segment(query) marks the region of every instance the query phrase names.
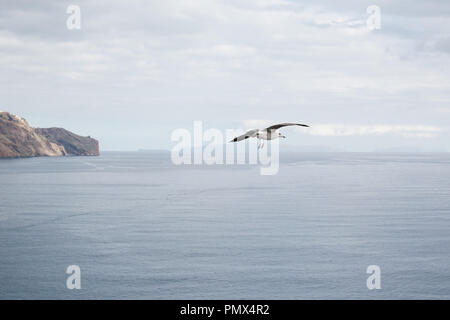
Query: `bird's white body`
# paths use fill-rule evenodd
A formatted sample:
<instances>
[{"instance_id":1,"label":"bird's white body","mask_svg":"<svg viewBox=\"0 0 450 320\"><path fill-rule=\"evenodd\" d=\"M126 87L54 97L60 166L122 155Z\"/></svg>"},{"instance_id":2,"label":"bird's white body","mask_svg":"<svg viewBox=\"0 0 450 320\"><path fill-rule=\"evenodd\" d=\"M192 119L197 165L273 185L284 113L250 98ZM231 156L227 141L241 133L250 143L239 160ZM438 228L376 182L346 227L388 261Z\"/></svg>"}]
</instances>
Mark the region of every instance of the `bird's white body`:
<instances>
[{"instance_id":1,"label":"bird's white body","mask_svg":"<svg viewBox=\"0 0 450 320\"><path fill-rule=\"evenodd\" d=\"M256 133L256 137L257 139L268 140L272 140L280 138L284 136L276 130L266 131L268 130L260 130Z\"/></svg>"}]
</instances>

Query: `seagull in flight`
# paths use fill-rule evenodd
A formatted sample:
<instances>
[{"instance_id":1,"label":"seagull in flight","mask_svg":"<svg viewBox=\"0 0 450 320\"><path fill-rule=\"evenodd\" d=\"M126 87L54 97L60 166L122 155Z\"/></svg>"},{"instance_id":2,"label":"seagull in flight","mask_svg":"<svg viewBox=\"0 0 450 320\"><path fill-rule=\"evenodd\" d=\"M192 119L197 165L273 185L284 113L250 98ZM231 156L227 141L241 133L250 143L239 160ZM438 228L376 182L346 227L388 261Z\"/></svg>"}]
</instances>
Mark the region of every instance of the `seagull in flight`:
<instances>
[{"instance_id":1,"label":"seagull in flight","mask_svg":"<svg viewBox=\"0 0 450 320\"><path fill-rule=\"evenodd\" d=\"M281 123L279 124L273 125L264 129L253 129L248 131L242 135L234 138L229 142L238 142L249 138L254 137L258 139L258 149L264 147L264 140L271 140L279 138L287 138L279 132L277 130L282 127L290 126L294 126L309 127L308 125L296 123ZM261 145L260 143L261 140Z\"/></svg>"}]
</instances>

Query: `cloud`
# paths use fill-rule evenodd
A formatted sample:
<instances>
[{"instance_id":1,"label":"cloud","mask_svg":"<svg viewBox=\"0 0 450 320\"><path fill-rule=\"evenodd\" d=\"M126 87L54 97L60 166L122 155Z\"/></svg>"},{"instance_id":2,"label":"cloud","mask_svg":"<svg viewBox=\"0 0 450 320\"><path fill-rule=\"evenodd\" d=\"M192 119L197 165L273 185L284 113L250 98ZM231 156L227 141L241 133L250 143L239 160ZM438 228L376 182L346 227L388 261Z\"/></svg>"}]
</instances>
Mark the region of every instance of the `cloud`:
<instances>
[{"instance_id":1,"label":"cloud","mask_svg":"<svg viewBox=\"0 0 450 320\"><path fill-rule=\"evenodd\" d=\"M402 137L435 136L443 133L416 127L416 123L426 123L435 128L450 128L450 118L442 116L450 104L449 41L447 29L443 27L450 16L450 1L383 1L378 4L381 8L381 29L371 32L365 26L367 4L357 0L332 1L240 0L221 1L217 0L117 1L112 0L76 1L81 9L81 30L66 30L67 2L46 0L38 1L2 0L0 4L0 90L2 109L19 114L40 125L57 125L77 128L84 125L83 131L99 138L106 149L170 147L168 137L158 132L170 132L173 126L190 126L194 119L220 120L226 128L248 118L283 119L308 123L345 123L356 124L342 128L338 125L318 127L312 130L317 136L371 135L389 142L390 134ZM399 123L404 125L364 126L365 123ZM124 133L135 143L122 142ZM125 112L139 115L138 119L124 116ZM142 142L143 130L152 140ZM266 122L251 124L255 127L265 127Z\"/></svg>"},{"instance_id":2,"label":"cloud","mask_svg":"<svg viewBox=\"0 0 450 320\"><path fill-rule=\"evenodd\" d=\"M296 127L291 127L301 133L314 136L333 137L369 136L395 135L410 138L432 138L438 136L447 131L444 129L436 126L418 125L388 125L384 124L374 125L354 125L332 124L310 124L310 128ZM242 125L245 130L257 128L264 128L278 122L253 119L243 121ZM288 127L282 129L287 131Z\"/></svg>"},{"instance_id":3,"label":"cloud","mask_svg":"<svg viewBox=\"0 0 450 320\"><path fill-rule=\"evenodd\" d=\"M250 120L246 120L242 121L242 125L246 131L247 130L259 128L264 128L269 126L274 123L268 120L264 120L252 119Z\"/></svg>"},{"instance_id":4,"label":"cloud","mask_svg":"<svg viewBox=\"0 0 450 320\"><path fill-rule=\"evenodd\" d=\"M350 125L328 124L320 124L316 125L312 125L311 128L305 129L300 129L302 133L304 133L316 136L338 136L342 137L351 136L360 136L371 135L376 136L392 134L410 138L429 138L436 137L446 131L443 129L435 126L415 125Z\"/></svg>"}]
</instances>

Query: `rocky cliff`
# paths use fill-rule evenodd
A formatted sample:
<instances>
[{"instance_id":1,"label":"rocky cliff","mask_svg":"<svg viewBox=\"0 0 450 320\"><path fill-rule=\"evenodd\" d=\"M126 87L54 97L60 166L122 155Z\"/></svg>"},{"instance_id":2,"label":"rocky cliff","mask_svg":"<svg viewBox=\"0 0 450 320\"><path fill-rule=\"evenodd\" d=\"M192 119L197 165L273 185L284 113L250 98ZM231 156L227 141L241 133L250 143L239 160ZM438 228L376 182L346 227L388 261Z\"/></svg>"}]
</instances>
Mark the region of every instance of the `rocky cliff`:
<instances>
[{"instance_id":1,"label":"rocky cliff","mask_svg":"<svg viewBox=\"0 0 450 320\"><path fill-rule=\"evenodd\" d=\"M51 142L63 146L67 154L74 155L82 155L86 156L99 155L99 145L98 141L90 137L85 137L77 135L65 129L61 128L36 128L35 132L42 136L48 139Z\"/></svg>"},{"instance_id":2,"label":"rocky cliff","mask_svg":"<svg viewBox=\"0 0 450 320\"><path fill-rule=\"evenodd\" d=\"M98 141L89 137L83 137L61 128L35 129L29 126L26 120L22 118L7 112L0 112L0 158L23 157L46 156L83 155L99 155L99 146Z\"/></svg>"}]
</instances>

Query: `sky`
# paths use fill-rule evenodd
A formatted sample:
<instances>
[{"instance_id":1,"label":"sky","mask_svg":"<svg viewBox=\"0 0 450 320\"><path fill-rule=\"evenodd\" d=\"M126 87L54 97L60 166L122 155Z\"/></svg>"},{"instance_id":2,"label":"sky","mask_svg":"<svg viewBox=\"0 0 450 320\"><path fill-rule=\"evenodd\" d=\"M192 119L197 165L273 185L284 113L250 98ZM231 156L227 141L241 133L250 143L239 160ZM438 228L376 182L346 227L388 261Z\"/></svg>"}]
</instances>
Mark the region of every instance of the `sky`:
<instances>
[{"instance_id":1,"label":"sky","mask_svg":"<svg viewBox=\"0 0 450 320\"><path fill-rule=\"evenodd\" d=\"M172 149L171 133L178 128L193 130L193 121L201 120L205 129L249 129L286 121L310 124L311 129L287 128L281 131L289 138L282 142L300 150L384 151L450 151L450 0L413 1L395 0L382 1L346 0L341 1L235 0L93 1L41 1L0 0L0 109L23 117L34 127L63 127L76 133L97 138L103 150ZM366 10L371 4L380 7L380 29L370 30L366 22L370 15ZM80 6L80 29L68 29L69 5Z\"/></svg>"}]
</instances>

